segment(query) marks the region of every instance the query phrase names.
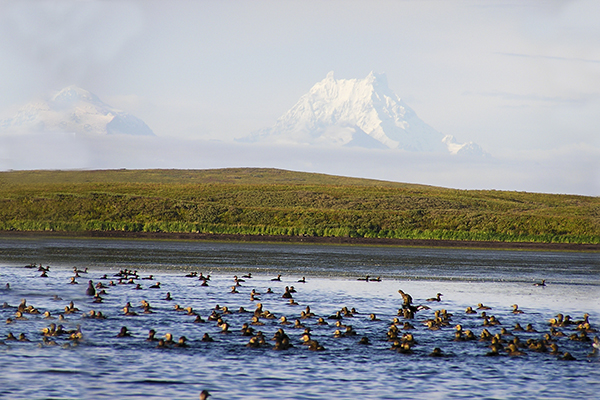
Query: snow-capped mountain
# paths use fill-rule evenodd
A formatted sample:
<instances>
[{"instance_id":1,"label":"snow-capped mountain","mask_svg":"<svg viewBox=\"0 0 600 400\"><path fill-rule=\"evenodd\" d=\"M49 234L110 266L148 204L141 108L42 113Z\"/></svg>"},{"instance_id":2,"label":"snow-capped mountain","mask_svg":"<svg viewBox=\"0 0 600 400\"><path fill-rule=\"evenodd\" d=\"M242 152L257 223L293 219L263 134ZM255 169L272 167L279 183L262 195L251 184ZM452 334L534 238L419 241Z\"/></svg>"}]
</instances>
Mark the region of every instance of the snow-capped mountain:
<instances>
[{"instance_id":1,"label":"snow-capped mountain","mask_svg":"<svg viewBox=\"0 0 600 400\"><path fill-rule=\"evenodd\" d=\"M130 135L154 135L151 129L140 119L132 115L113 108L103 102L95 95L85 90L75 86L70 86L62 90L46 101L41 100L29 103L20 109L14 117L0 121L0 131L15 133L26 131L37 131L66 132L89 135L125 134Z\"/></svg>"},{"instance_id":2,"label":"snow-capped mountain","mask_svg":"<svg viewBox=\"0 0 600 400\"><path fill-rule=\"evenodd\" d=\"M364 79L335 79L331 71L325 79L313 86L307 94L303 95L295 105L279 119L273 127L255 132L240 141L255 142L270 142L286 144L297 144L354 146L370 148L384 148L401 149L409 151L448 152L455 154L484 154L483 150L475 143L459 143L451 136L445 136L421 120L412 109L401 100L388 86L385 74L376 74L372 72Z\"/></svg>"}]
</instances>

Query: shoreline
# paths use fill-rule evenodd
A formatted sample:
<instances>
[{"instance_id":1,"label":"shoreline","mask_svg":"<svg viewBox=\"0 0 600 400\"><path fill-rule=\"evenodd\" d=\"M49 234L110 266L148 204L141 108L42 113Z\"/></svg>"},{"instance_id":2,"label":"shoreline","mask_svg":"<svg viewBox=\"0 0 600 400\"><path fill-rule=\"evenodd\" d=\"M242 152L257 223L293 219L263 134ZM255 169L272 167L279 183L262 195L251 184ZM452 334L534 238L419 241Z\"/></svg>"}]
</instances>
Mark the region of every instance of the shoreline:
<instances>
[{"instance_id":1,"label":"shoreline","mask_svg":"<svg viewBox=\"0 0 600 400\"><path fill-rule=\"evenodd\" d=\"M54 237L91 239L92 238L162 240L241 242L318 244L381 246L416 247L457 248L491 249L496 250L537 250L560 251L578 251L595 252L600 251L600 244L554 243L524 242L467 241L453 240L415 239L367 238L334 237L263 235L218 234L202 233L145 232L113 231L91 231L75 232L53 231L0 231L0 239L9 237L32 238Z\"/></svg>"}]
</instances>

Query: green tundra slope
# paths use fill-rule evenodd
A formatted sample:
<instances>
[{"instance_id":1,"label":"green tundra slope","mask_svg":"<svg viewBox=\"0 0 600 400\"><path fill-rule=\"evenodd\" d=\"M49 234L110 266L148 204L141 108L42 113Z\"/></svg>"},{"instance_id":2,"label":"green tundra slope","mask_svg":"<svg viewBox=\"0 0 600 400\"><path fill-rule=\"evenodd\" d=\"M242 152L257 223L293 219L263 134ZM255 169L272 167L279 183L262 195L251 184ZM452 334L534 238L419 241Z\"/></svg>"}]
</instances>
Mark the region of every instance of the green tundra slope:
<instances>
[{"instance_id":1,"label":"green tundra slope","mask_svg":"<svg viewBox=\"0 0 600 400\"><path fill-rule=\"evenodd\" d=\"M0 230L39 231L72 231L200 232L212 233L422 239L487 240L513 242L600 243L600 198L594 197L517 192L458 190L427 186L269 169L242 168L213 170L115 170L93 171L13 171L0 173Z\"/></svg>"}]
</instances>

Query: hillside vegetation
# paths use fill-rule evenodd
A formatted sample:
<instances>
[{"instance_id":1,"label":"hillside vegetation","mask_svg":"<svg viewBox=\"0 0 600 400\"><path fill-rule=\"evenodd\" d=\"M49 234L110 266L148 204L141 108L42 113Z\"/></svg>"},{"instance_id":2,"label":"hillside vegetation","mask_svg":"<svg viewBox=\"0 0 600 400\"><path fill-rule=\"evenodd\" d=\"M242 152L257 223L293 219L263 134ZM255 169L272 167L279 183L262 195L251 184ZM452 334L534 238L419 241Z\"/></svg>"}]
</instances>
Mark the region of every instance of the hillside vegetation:
<instances>
[{"instance_id":1,"label":"hillside vegetation","mask_svg":"<svg viewBox=\"0 0 600 400\"><path fill-rule=\"evenodd\" d=\"M418 239L486 240L520 242L600 243L600 198L594 197L515 192L462 190L269 169L248 169L210 170L118 170L96 171L13 171L0 173L0 230L45 231L94 231L193 232L268 235L292 235Z\"/></svg>"}]
</instances>

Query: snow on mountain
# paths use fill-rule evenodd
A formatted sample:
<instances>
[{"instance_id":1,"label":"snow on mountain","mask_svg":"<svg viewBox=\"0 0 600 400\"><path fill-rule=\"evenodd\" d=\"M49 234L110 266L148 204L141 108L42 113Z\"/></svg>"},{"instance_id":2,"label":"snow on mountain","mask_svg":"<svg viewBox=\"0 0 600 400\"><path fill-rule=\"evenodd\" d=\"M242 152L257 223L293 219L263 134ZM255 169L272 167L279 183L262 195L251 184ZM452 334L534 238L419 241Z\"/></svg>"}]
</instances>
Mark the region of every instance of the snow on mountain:
<instances>
[{"instance_id":1,"label":"snow on mountain","mask_svg":"<svg viewBox=\"0 0 600 400\"><path fill-rule=\"evenodd\" d=\"M388 86L385 74L376 74L372 72L364 79L335 79L332 71L325 79L313 86L307 94L303 95L295 105L279 119L273 127L254 132L249 136L239 140L246 142L271 142L285 144L297 144L351 146L371 148L382 148L401 149L409 151L448 152L455 154L485 154L476 143L459 144L453 137L445 136L421 120L412 109L401 100Z\"/></svg>"},{"instance_id":2,"label":"snow on mountain","mask_svg":"<svg viewBox=\"0 0 600 400\"><path fill-rule=\"evenodd\" d=\"M85 90L75 86L69 86L56 94L48 100L31 102L20 109L14 117L0 121L0 131L8 132L37 131L70 132L78 134L91 135L124 134L131 135L154 135L151 129L140 119L132 115L113 108L103 102L95 95Z\"/></svg>"}]
</instances>

